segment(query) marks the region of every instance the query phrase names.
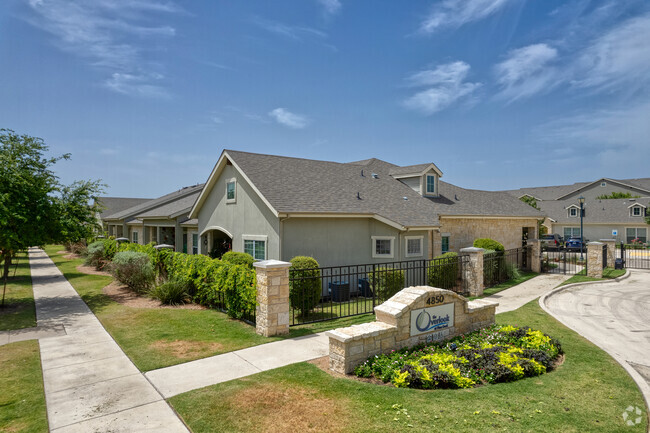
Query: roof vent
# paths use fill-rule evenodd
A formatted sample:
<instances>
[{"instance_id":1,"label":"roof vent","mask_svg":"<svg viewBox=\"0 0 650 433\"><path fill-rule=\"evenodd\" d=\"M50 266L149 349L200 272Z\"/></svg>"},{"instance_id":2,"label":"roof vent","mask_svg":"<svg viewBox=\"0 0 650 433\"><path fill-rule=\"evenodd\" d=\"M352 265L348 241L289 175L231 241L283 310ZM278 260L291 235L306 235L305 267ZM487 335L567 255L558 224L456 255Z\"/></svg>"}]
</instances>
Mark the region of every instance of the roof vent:
<instances>
[{"instance_id":1,"label":"roof vent","mask_svg":"<svg viewBox=\"0 0 650 433\"><path fill-rule=\"evenodd\" d=\"M357 199L360 200L362 199L359 192L357 192Z\"/></svg>"},{"instance_id":2,"label":"roof vent","mask_svg":"<svg viewBox=\"0 0 650 433\"><path fill-rule=\"evenodd\" d=\"M364 171L362 168L361 173L361 177L366 177L364 175Z\"/></svg>"},{"instance_id":3,"label":"roof vent","mask_svg":"<svg viewBox=\"0 0 650 433\"><path fill-rule=\"evenodd\" d=\"M408 200L408 197L404 196L403 199L404 200Z\"/></svg>"},{"instance_id":4,"label":"roof vent","mask_svg":"<svg viewBox=\"0 0 650 433\"><path fill-rule=\"evenodd\" d=\"M455 196L455 200L458 201L459 201L459 199L456 193Z\"/></svg>"},{"instance_id":5,"label":"roof vent","mask_svg":"<svg viewBox=\"0 0 650 433\"><path fill-rule=\"evenodd\" d=\"M371 174L372 178L377 179L379 178L378 174L374 173Z\"/></svg>"},{"instance_id":6,"label":"roof vent","mask_svg":"<svg viewBox=\"0 0 650 433\"><path fill-rule=\"evenodd\" d=\"M630 202L634 202L637 200L634 198L630 198L630 200L629 198Z\"/></svg>"}]
</instances>

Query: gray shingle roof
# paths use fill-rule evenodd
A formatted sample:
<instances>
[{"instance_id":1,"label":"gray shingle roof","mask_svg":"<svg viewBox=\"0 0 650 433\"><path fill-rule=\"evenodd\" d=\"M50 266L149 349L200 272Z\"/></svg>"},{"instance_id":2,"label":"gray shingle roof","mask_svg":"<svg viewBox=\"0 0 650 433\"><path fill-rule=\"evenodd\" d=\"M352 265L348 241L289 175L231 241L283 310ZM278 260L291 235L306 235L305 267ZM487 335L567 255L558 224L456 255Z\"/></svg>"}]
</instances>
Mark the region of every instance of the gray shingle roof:
<instances>
[{"instance_id":1,"label":"gray shingle roof","mask_svg":"<svg viewBox=\"0 0 650 433\"><path fill-rule=\"evenodd\" d=\"M637 222L645 224L644 217L630 217L630 210L627 208L634 203L639 203L647 207L650 205L650 197L642 197L632 201L629 199L612 199L592 201L585 203L585 212L584 223L633 223ZM568 200L561 200L543 201L538 203L543 212L558 223L563 224L579 224L581 218L577 217L569 217L566 208L577 203L573 199Z\"/></svg>"},{"instance_id":2,"label":"gray shingle roof","mask_svg":"<svg viewBox=\"0 0 650 433\"><path fill-rule=\"evenodd\" d=\"M189 186L157 198L106 216L104 219L115 220L121 220L123 219L128 220L156 208L167 204L176 200L178 200L202 190L204 184L198 184L200 185Z\"/></svg>"},{"instance_id":3,"label":"gray shingle roof","mask_svg":"<svg viewBox=\"0 0 650 433\"><path fill-rule=\"evenodd\" d=\"M145 198L136 198L114 197L99 197L98 200L99 204L104 208L100 214L100 218L102 219L111 214L117 213L126 209L139 205L143 203L152 200Z\"/></svg>"},{"instance_id":4,"label":"gray shingle roof","mask_svg":"<svg viewBox=\"0 0 650 433\"><path fill-rule=\"evenodd\" d=\"M196 200L200 193L201 189L197 189L192 193L163 205L142 213L137 213L136 218L171 218L180 213L189 213Z\"/></svg>"},{"instance_id":5,"label":"gray shingle roof","mask_svg":"<svg viewBox=\"0 0 650 433\"><path fill-rule=\"evenodd\" d=\"M419 174L431 165L431 163L424 163L426 164L409 165L411 166L394 167L389 171L389 175L396 176L408 174Z\"/></svg>"},{"instance_id":6,"label":"gray shingle roof","mask_svg":"<svg viewBox=\"0 0 650 433\"><path fill-rule=\"evenodd\" d=\"M518 189L504 191L514 196L519 197L525 194L527 194L542 200L556 200L558 198L594 183L594 181L589 182L580 182L568 185L549 186L539 187L526 187ZM650 191L650 178L618 179L609 178L610 180Z\"/></svg>"},{"instance_id":7,"label":"gray shingle roof","mask_svg":"<svg viewBox=\"0 0 650 433\"><path fill-rule=\"evenodd\" d=\"M440 181L440 198L432 199L423 197L406 185L388 174L398 166L376 159L372 159L350 163L342 163L266 155L228 150L226 152L243 171L273 207L280 213L338 213L375 214L407 227L439 226L439 215L487 215L543 217L540 212L506 193L467 190ZM371 173L377 173L377 178L372 177Z\"/></svg>"}]
</instances>

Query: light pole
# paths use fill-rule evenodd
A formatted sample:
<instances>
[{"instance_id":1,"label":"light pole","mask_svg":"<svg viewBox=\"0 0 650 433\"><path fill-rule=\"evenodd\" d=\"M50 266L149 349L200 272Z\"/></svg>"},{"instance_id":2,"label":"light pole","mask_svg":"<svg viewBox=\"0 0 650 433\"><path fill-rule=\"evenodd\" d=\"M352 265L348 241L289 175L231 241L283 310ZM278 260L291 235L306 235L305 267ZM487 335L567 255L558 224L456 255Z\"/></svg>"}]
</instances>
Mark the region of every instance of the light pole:
<instances>
[{"instance_id":1,"label":"light pole","mask_svg":"<svg viewBox=\"0 0 650 433\"><path fill-rule=\"evenodd\" d=\"M583 231L583 224L584 206L585 198L581 195L578 199L580 206L580 231L581 235L580 237L581 241L580 258L581 262L583 259L584 240Z\"/></svg>"}]
</instances>

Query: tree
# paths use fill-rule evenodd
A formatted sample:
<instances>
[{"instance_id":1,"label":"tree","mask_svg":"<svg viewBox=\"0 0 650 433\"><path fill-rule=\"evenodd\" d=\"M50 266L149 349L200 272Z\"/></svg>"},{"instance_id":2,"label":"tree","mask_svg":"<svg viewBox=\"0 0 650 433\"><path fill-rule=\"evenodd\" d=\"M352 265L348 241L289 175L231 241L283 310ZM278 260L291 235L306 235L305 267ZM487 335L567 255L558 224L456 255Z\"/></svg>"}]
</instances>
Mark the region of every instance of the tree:
<instances>
[{"instance_id":1,"label":"tree","mask_svg":"<svg viewBox=\"0 0 650 433\"><path fill-rule=\"evenodd\" d=\"M13 258L17 252L32 246L55 242L64 242L77 241L89 235L97 223L96 219L97 205L89 203L90 199L96 197L104 188L98 181L86 181L76 182L69 186L61 185L51 168L58 160L71 158L69 154L53 157L43 156L49 149L42 139L24 135L18 135L13 130L0 129L0 261L3 265L3 275L5 286ZM2 303L4 306L4 289Z\"/></svg>"},{"instance_id":2,"label":"tree","mask_svg":"<svg viewBox=\"0 0 650 433\"><path fill-rule=\"evenodd\" d=\"M540 209L538 206L537 201L534 197L526 195L525 195L521 197L520 196L520 200L535 208L535 209L540 210Z\"/></svg>"}]
</instances>

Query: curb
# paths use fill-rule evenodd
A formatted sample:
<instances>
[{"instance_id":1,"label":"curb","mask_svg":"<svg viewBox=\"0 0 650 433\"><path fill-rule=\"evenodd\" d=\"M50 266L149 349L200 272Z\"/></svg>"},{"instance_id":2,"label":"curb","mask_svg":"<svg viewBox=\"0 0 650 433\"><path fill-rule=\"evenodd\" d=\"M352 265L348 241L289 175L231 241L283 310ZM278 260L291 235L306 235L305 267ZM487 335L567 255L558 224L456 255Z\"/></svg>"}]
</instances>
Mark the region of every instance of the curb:
<instances>
[{"instance_id":1,"label":"curb","mask_svg":"<svg viewBox=\"0 0 650 433\"><path fill-rule=\"evenodd\" d=\"M538 303L543 310L558 321L607 353L622 366L637 385L643 396L646 408L646 416L648 419L648 432L650 432L650 386L640 374L623 358L619 355L606 350L601 347L596 343L566 323L560 318L554 315L552 311L546 306L547 299L563 291L579 286L586 286L603 284L623 281L631 276L630 270L626 268L626 273L620 277L603 281L595 281L576 283L558 287L546 293L538 299Z\"/></svg>"}]
</instances>

